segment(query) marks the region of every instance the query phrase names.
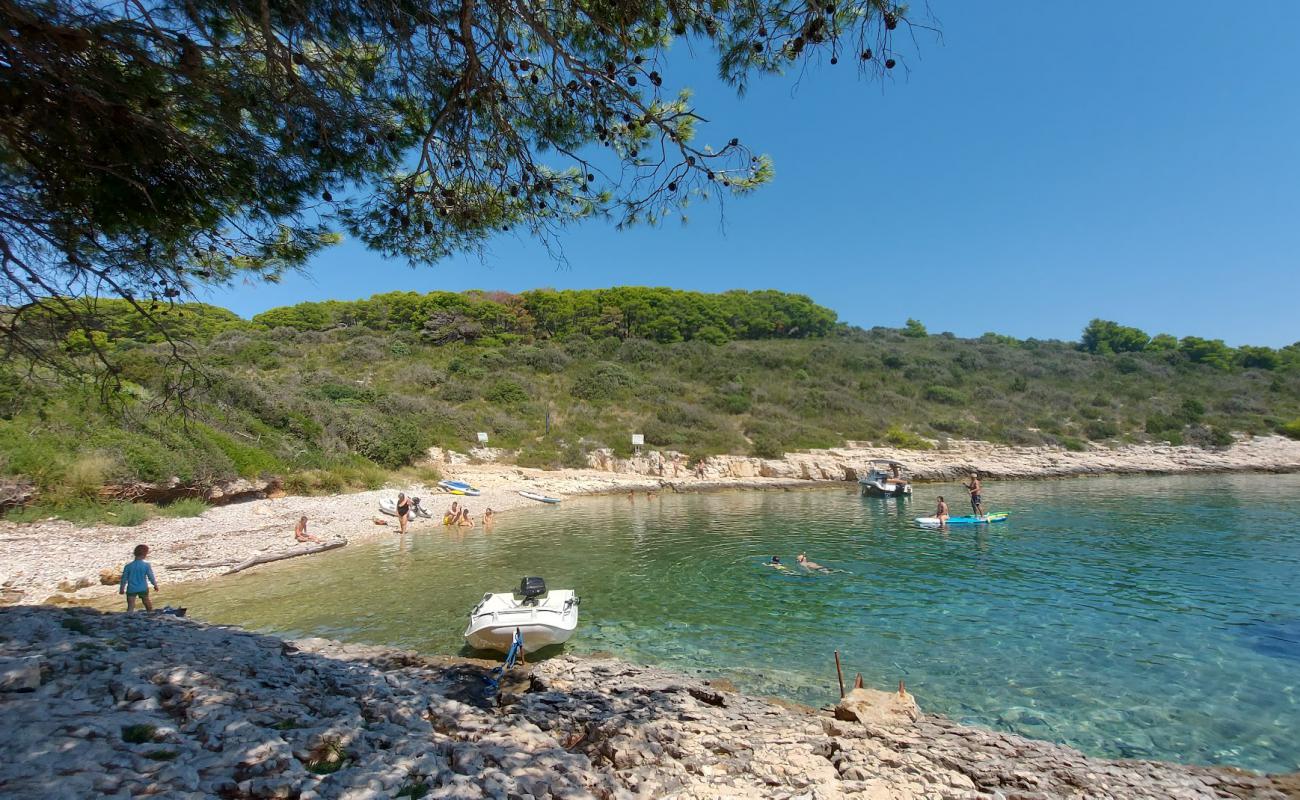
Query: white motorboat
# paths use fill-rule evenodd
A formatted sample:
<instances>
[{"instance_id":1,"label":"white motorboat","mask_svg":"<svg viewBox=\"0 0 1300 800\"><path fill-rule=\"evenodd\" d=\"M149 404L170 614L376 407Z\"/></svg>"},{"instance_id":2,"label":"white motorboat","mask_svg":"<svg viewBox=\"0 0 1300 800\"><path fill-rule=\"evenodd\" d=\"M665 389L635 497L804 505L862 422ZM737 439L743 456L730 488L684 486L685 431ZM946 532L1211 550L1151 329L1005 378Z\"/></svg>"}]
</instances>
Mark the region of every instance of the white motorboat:
<instances>
[{"instance_id":1,"label":"white motorboat","mask_svg":"<svg viewBox=\"0 0 1300 800\"><path fill-rule=\"evenodd\" d=\"M867 475L860 477L858 482L863 495L894 497L911 496L912 486L907 475L907 467L899 462L888 460L872 461Z\"/></svg>"},{"instance_id":2,"label":"white motorboat","mask_svg":"<svg viewBox=\"0 0 1300 800\"><path fill-rule=\"evenodd\" d=\"M568 640L577 626L579 599L572 590L547 590L544 580L539 577L524 577L518 593L487 593L470 613L470 620L463 636L471 648L508 652L516 629L522 634L524 653L531 653L548 646L560 644Z\"/></svg>"}]
</instances>

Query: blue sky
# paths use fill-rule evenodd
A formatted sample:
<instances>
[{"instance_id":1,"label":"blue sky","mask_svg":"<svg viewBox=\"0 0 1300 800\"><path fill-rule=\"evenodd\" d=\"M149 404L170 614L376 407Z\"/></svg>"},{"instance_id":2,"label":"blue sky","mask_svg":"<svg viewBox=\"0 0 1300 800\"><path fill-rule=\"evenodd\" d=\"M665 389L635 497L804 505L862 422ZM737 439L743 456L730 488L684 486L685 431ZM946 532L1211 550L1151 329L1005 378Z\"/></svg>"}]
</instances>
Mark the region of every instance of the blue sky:
<instances>
[{"instance_id":1,"label":"blue sky","mask_svg":"<svg viewBox=\"0 0 1300 800\"><path fill-rule=\"evenodd\" d=\"M292 275L276 286L237 286L202 297L248 316L274 306L319 299L351 299L389 290L575 288L652 284L699 290L774 288L808 294L852 324L897 326L914 316L932 330L975 336L990 330L1022 337L1074 339L1089 319L1100 316L1155 331L1277 346L1300 340L1300 132L1300 3L1271 0L1239 9L1207 2L971 3L960 0L930 0L944 39L918 34L919 47L886 85L860 81L850 59L812 67L796 86L795 76L758 82L742 100L715 79L713 64L678 47L665 86L689 85L707 119L698 141L721 144L734 135L775 159L776 179L753 197L693 208L690 223L620 232L599 220L570 229L562 240L569 265L561 267L536 243L504 233L492 242L487 260L466 256L415 269L346 243L316 258L307 276Z\"/></svg>"}]
</instances>

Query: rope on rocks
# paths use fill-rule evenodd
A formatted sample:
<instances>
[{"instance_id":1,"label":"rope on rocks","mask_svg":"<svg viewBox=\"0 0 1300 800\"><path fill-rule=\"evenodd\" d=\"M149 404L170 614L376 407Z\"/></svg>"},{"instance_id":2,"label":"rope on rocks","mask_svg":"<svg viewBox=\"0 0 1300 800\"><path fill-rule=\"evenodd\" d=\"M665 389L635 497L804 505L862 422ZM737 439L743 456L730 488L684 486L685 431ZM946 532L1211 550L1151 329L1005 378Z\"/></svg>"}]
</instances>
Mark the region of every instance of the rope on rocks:
<instances>
[{"instance_id":1,"label":"rope on rocks","mask_svg":"<svg viewBox=\"0 0 1300 800\"><path fill-rule=\"evenodd\" d=\"M511 645L507 652L505 660L503 664L493 669L484 679L487 685L485 696L489 698L496 696L499 690L500 681L506 671L514 666L523 648L523 639L520 631L517 627L513 635Z\"/></svg>"}]
</instances>

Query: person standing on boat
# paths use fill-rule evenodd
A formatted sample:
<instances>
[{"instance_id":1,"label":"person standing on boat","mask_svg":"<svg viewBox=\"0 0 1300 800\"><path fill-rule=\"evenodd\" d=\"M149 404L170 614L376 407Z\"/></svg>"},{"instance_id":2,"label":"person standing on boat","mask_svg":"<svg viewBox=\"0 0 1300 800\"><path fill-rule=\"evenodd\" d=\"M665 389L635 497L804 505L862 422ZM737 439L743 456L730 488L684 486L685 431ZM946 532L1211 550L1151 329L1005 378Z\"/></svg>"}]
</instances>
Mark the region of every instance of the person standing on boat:
<instances>
[{"instance_id":1,"label":"person standing on boat","mask_svg":"<svg viewBox=\"0 0 1300 800\"><path fill-rule=\"evenodd\" d=\"M938 520L941 527L946 527L949 516L949 509L943 497L939 495L937 502L937 506L935 516Z\"/></svg>"},{"instance_id":2,"label":"person standing on boat","mask_svg":"<svg viewBox=\"0 0 1300 800\"><path fill-rule=\"evenodd\" d=\"M976 473L972 472L970 475L970 482L962 485L968 490L970 497L970 503L974 514L978 517L984 516L981 492L981 484Z\"/></svg>"}]
</instances>

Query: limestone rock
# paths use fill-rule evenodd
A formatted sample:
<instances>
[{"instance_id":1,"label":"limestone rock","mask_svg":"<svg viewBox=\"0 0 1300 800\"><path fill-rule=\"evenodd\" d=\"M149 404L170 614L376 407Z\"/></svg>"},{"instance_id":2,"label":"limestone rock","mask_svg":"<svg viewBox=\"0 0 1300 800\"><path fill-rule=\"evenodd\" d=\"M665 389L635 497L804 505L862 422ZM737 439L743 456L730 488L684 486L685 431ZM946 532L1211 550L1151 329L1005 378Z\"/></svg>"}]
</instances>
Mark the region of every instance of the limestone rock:
<instances>
[{"instance_id":1,"label":"limestone rock","mask_svg":"<svg viewBox=\"0 0 1300 800\"><path fill-rule=\"evenodd\" d=\"M855 688L839 701L834 710L834 718L845 721L857 721L871 726L882 725L908 725L920 718L921 713L913 696L906 692L889 692L868 688Z\"/></svg>"},{"instance_id":2,"label":"limestone rock","mask_svg":"<svg viewBox=\"0 0 1300 800\"><path fill-rule=\"evenodd\" d=\"M41 669L44 659L39 655L19 658L6 658L0 659L0 691L7 692L33 691L41 686Z\"/></svg>"},{"instance_id":3,"label":"limestone rock","mask_svg":"<svg viewBox=\"0 0 1300 800\"><path fill-rule=\"evenodd\" d=\"M103 569L99 573L99 584L107 586L117 586L121 580L121 569L116 567Z\"/></svg>"}]
</instances>

